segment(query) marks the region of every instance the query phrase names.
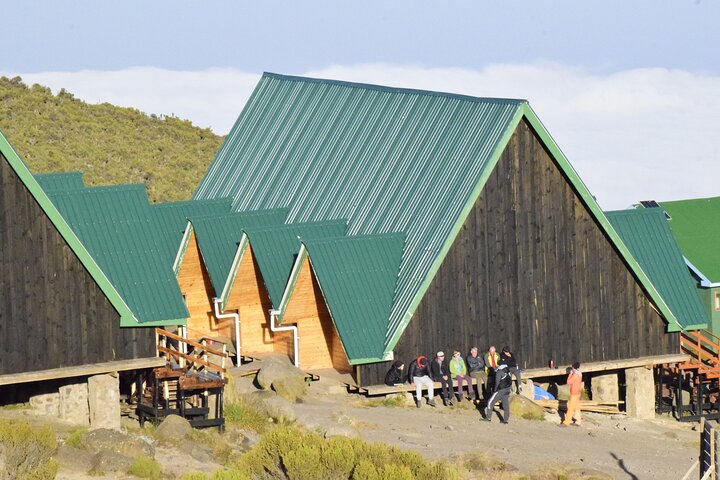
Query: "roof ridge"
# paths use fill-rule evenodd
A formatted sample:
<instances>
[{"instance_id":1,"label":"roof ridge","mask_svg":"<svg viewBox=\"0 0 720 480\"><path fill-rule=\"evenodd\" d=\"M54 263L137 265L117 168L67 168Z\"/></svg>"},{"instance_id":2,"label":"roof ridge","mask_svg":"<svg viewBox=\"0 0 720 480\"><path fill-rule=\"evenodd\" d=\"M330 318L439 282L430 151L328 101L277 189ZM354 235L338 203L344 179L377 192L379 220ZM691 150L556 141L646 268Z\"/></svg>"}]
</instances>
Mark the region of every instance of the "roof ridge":
<instances>
[{"instance_id":1,"label":"roof ridge","mask_svg":"<svg viewBox=\"0 0 720 480\"><path fill-rule=\"evenodd\" d=\"M277 208L261 209L256 210L236 211L231 211L219 213L190 216L190 220L191 222L195 220L206 220L229 217L241 217L250 215L265 214L282 211L289 212L289 208L285 207L281 207Z\"/></svg>"},{"instance_id":2,"label":"roof ridge","mask_svg":"<svg viewBox=\"0 0 720 480\"><path fill-rule=\"evenodd\" d=\"M427 96L443 97L475 102L476 103L520 104L527 103L527 99L519 99L495 97L478 97L464 94L400 87L393 87L381 85L358 82L353 82L341 80L327 79L290 75L267 72L263 72L262 79L266 78L307 83L316 83L368 90L383 91L383 92L413 94Z\"/></svg>"},{"instance_id":3,"label":"roof ridge","mask_svg":"<svg viewBox=\"0 0 720 480\"><path fill-rule=\"evenodd\" d=\"M343 225L347 227L349 223L347 219L335 219L333 220L324 220L304 222L265 226L248 227L243 230L249 233L257 233L255 232L264 233L274 231L290 230L294 228L315 227L334 225Z\"/></svg>"}]
</instances>

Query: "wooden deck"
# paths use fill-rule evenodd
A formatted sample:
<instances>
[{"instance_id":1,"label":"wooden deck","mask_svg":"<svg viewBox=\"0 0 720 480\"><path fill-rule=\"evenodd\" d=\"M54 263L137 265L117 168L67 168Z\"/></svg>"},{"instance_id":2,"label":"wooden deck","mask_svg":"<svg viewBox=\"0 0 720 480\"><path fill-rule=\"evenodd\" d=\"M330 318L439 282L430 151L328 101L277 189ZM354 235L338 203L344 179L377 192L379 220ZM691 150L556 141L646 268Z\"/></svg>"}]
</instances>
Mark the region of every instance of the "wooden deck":
<instances>
[{"instance_id":1,"label":"wooden deck","mask_svg":"<svg viewBox=\"0 0 720 480\"><path fill-rule=\"evenodd\" d=\"M0 375L0 385L9 385L66 378L87 376L124 371L139 370L164 366L166 363L165 358L155 357L107 362L51 369L23 373Z\"/></svg>"}]
</instances>

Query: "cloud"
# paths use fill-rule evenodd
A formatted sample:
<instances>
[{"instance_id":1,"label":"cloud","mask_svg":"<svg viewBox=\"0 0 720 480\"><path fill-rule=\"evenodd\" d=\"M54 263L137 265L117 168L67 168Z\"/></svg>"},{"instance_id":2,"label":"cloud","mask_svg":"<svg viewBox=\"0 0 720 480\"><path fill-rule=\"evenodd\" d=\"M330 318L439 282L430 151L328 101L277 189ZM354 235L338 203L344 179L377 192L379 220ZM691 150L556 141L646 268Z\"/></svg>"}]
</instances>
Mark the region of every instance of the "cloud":
<instances>
[{"instance_id":1,"label":"cloud","mask_svg":"<svg viewBox=\"0 0 720 480\"><path fill-rule=\"evenodd\" d=\"M601 75L570 66L551 63L535 63L524 65L493 65L481 70L376 64L331 67L303 73L308 76L459 93L477 96L526 98L604 209L624 208L640 199L666 200L720 195L717 185L718 163L720 159L720 115L720 78L685 71L660 69L636 69ZM230 69L218 69L184 72L139 67L117 71L52 72L22 75L26 82L46 85L57 91L61 86L89 103L105 101L124 106L132 106L149 113L173 114L225 135L230 128L261 75Z\"/></svg>"}]
</instances>

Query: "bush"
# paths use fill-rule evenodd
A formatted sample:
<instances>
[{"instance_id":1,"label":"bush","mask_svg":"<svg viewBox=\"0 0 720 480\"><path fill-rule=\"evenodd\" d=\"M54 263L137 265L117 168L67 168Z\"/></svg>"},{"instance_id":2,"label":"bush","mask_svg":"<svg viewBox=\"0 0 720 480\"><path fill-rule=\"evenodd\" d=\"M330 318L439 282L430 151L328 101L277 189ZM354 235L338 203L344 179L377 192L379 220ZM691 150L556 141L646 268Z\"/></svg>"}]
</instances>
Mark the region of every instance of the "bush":
<instances>
[{"instance_id":1,"label":"bush","mask_svg":"<svg viewBox=\"0 0 720 480\"><path fill-rule=\"evenodd\" d=\"M380 399L371 399L366 401L365 405L371 407L386 407L390 408L405 407L405 399L403 395L390 395L384 397Z\"/></svg>"},{"instance_id":2,"label":"bush","mask_svg":"<svg viewBox=\"0 0 720 480\"><path fill-rule=\"evenodd\" d=\"M0 421L0 470L3 474L3 478L14 479L29 479L38 480L55 478L58 466L56 462L51 458L57 447L55 434L51 428L46 426L38 428L33 428L25 421Z\"/></svg>"},{"instance_id":3,"label":"bush","mask_svg":"<svg viewBox=\"0 0 720 480\"><path fill-rule=\"evenodd\" d=\"M148 457L138 457L133 462L128 472L129 473L137 477L155 480L160 479L161 467L159 463L153 459Z\"/></svg>"},{"instance_id":4,"label":"bush","mask_svg":"<svg viewBox=\"0 0 720 480\"><path fill-rule=\"evenodd\" d=\"M224 406L224 416L228 425L234 425L259 433L265 432L268 428L269 422L266 414L243 399L240 399L236 401L228 403Z\"/></svg>"},{"instance_id":5,"label":"bush","mask_svg":"<svg viewBox=\"0 0 720 480\"><path fill-rule=\"evenodd\" d=\"M86 449L87 447L84 440L85 436L88 431L87 428L80 427L72 430L71 431L66 439L65 438L64 444L71 447L79 449Z\"/></svg>"}]
</instances>

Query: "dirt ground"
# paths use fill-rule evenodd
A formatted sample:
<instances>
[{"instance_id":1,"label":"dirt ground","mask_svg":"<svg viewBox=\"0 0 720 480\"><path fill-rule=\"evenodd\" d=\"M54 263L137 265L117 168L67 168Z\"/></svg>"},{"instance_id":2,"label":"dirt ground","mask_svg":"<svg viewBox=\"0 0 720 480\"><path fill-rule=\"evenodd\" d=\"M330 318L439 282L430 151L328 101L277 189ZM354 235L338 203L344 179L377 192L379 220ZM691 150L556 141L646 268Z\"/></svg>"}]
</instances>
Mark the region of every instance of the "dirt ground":
<instances>
[{"instance_id":1,"label":"dirt ground","mask_svg":"<svg viewBox=\"0 0 720 480\"><path fill-rule=\"evenodd\" d=\"M618 479L681 479L698 457L699 432L693 430L693 424L680 423L669 417L659 417L655 420L643 421L616 415L585 413L582 427L559 427L559 415L548 415L546 421L528 420L511 416L509 425L501 424L497 418L489 423L481 420L480 413L467 402L456 407L439 407L435 409L426 405L419 409L412 407L373 407L363 406L364 401L340 396L309 396L303 404L296 407L298 420L310 427L333 421L342 416L357 420L356 429L365 440L383 442L416 451L431 459L445 458L466 452L482 451L497 459L514 466L522 472L530 472L540 467L555 465L567 466L579 470L591 469L609 474Z\"/></svg>"}]
</instances>

